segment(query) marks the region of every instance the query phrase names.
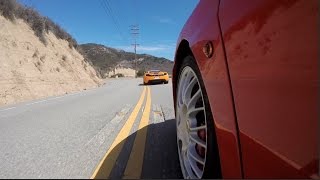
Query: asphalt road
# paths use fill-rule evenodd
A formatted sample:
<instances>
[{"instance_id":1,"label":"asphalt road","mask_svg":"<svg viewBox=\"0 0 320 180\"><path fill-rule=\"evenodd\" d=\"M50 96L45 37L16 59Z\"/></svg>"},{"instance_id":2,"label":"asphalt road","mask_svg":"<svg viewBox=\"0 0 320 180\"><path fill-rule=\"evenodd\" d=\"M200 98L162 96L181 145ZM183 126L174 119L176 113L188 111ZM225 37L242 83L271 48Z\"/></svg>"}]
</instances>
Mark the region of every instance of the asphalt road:
<instances>
[{"instance_id":1,"label":"asphalt road","mask_svg":"<svg viewBox=\"0 0 320 180\"><path fill-rule=\"evenodd\" d=\"M166 85L160 85L142 86L142 79L113 79L106 81L105 85L101 87L68 95L43 99L0 108L0 178L182 178L181 174L176 145L175 125L173 107L171 82Z\"/></svg>"}]
</instances>

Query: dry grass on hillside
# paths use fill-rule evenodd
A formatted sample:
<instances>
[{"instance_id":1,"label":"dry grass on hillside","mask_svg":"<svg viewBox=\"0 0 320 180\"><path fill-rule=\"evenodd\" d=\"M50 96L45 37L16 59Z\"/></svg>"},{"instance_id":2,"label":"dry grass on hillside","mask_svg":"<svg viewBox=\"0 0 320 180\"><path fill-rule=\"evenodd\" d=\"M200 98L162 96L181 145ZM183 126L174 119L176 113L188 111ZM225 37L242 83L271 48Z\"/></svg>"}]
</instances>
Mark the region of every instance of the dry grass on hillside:
<instances>
[{"instance_id":1,"label":"dry grass on hillside","mask_svg":"<svg viewBox=\"0 0 320 180\"><path fill-rule=\"evenodd\" d=\"M45 18L40 15L32 9L19 5L15 0L0 0L0 94L0 106L5 105L52 96L56 96L92 88L99 86L102 82L96 74L90 63L86 61L83 57L72 44L68 34L57 26L51 21L44 21Z\"/></svg>"},{"instance_id":2,"label":"dry grass on hillside","mask_svg":"<svg viewBox=\"0 0 320 180\"><path fill-rule=\"evenodd\" d=\"M48 33L50 30L57 38L68 41L69 45L70 48L74 47L75 49L78 46L76 40L72 38L72 36L61 28L59 25L55 23L47 17L44 17L41 15L35 10L30 7L27 7L20 4L15 0L0 0L0 14L11 21L15 21L16 17L24 20L33 30L35 34L40 40L40 41L46 45L48 43L45 37L45 33Z\"/></svg>"}]
</instances>

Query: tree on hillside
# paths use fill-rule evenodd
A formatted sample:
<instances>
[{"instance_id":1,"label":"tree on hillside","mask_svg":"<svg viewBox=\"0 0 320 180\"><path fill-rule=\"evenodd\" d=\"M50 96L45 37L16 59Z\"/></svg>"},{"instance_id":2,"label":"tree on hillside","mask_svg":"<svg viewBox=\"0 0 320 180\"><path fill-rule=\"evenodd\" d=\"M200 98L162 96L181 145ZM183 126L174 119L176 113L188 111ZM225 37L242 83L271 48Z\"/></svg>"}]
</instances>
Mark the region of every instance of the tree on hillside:
<instances>
[{"instance_id":1,"label":"tree on hillside","mask_svg":"<svg viewBox=\"0 0 320 180\"><path fill-rule=\"evenodd\" d=\"M144 69L140 69L139 71L138 69L137 76L137 77L141 77L145 75L144 74L145 70Z\"/></svg>"}]
</instances>

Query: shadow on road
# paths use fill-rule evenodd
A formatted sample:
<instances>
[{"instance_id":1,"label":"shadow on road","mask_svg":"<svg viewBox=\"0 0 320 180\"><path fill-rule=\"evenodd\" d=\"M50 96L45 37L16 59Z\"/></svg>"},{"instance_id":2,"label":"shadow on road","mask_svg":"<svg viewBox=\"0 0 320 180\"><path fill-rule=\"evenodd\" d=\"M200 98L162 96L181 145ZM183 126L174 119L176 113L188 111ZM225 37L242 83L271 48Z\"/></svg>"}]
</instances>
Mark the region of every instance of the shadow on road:
<instances>
[{"instance_id":1,"label":"shadow on road","mask_svg":"<svg viewBox=\"0 0 320 180\"><path fill-rule=\"evenodd\" d=\"M135 138L138 132L143 131L147 131L146 141L145 146L145 151L143 159L142 172L140 178L143 179L174 179L183 178L180 168L176 142L176 136L175 119L170 119L172 120L167 120L161 123L152 124L134 133L117 145L111 152L103 163L96 177L97 179L101 178L118 179L122 178L132 149ZM116 161L112 169L109 177L107 177L106 173L110 167L111 162ZM123 144L123 148L121 148Z\"/></svg>"},{"instance_id":2,"label":"shadow on road","mask_svg":"<svg viewBox=\"0 0 320 180\"><path fill-rule=\"evenodd\" d=\"M162 83L150 83L148 84L144 85L146 84L139 84L139 86L145 86L154 85L152 86L157 85L166 85Z\"/></svg>"}]
</instances>

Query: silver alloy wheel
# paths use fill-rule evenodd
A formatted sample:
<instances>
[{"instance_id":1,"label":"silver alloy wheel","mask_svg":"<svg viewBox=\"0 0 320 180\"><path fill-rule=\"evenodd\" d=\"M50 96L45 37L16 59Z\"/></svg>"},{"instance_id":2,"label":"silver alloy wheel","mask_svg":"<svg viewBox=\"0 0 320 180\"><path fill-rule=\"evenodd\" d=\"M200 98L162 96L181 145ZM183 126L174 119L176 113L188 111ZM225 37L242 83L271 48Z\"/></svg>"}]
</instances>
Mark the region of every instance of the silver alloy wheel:
<instances>
[{"instance_id":1,"label":"silver alloy wheel","mask_svg":"<svg viewBox=\"0 0 320 180\"><path fill-rule=\"evenodd\" d=\"M207 128L205 108L203 97L199 81L195 73L191 67L187 66L182 70L180 75L177 87L178 89L177 94L176 105L176 117L177 139L178 150L181 169L183 174L184 178L192 178L190 179L202 178L204 171L206 161L207 143Z\"/></svg>"}]
</instances>

